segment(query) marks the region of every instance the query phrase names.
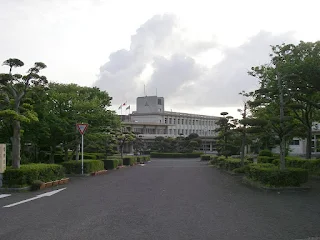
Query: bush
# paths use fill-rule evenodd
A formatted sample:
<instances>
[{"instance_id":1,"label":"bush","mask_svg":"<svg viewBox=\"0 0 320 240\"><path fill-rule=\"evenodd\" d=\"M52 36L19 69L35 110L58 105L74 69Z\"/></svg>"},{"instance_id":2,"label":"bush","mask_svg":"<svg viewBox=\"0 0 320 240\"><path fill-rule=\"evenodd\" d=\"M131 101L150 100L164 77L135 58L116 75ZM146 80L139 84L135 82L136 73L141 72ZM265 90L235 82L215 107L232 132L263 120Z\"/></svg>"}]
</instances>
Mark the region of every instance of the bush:
<instances>
[{"instance_id":1,"label":"bush","mask_svg":"<svg viewBox=\"0 0 320 240\"><path fill-rule=\"evenodd\" d=\"M29 164L25 165L21 165L20 169L14 169L11 167L7 168L3 175L3 182L4 186L9 187L21 187L30 185L37 180L45 182L48 182L61 179L65 176L64 173L65 173L64 169L61 165L53 164Z\"/></svg>"},{"instance_id":2,"label":"bush","mask_svg":"<svg viewBox=\"0 0 320 240\"><path fill-rule=\"evenodd\" d=\"M115 159L118 161L118 166L123 166L123 160L120 158Z\"/></svg>"},{"instance_id":3,"label":"bush","mask_svg":"<svg viewBox=\"0 0 320 240\"><path fill-rule=\"evenodd\" d=\"M143 156L144 160L144 162L150 161L150 156Z\"/></svg>"},{"instance_id":4,"label":"bush","mask_svg":"<svg viewBox=\"0 0 320 240\"><path fill-rule=\"evenodd\" d=\"M123 158L123 165L129 166L133 166L136 162L136 158L131 156L129 157L127 156Z\"/></svg>"},{"instance_id":5,"label":"bush","mask_svg":"<svg viewBox=\"0 0 320 240\"><path fill-rule=\"evenodd\" d=\"M31 185L31 189L32 191L39 190L41 185L44 183L45 182L43 182L39 180L35 180Z\"/></svg>"},{"instance_id":6,"label":"bush","mask_svg":"<svg viewBox=\"0 0 320 240\"><path fill-rule=\"evenodd\" d=\"M201 156L203 154L200 152L184 153L163 153L155 152L151 152L150 155L151 157L156 158L197 158Z\"/></svg>"},{"instance_id":7,"label":"bush","mask_svg":"<svg viewBox=\"0 0 320 240\"><path fill-rule=\"evenodd\" d=\"M105 160L102 160L104 164L104 169L108 169L109 170L117 168L118 166L119 161L116 159L109 159Z\"/></svg>"},{"instance_id":8,"label":"bush","mask_svg":"<svg viewBox=\"0 0 320 240\"><path fill-rule=\"evenodd\" d=\"M273 155L273 154L270 150L266 149L265 150L261 150L259 153L259 157L260 156L272 157Z\"/></svg>"},{"instance_id":9,"label":"bush","mask_svg":"<svg viewBox=\"0 0 320 240\"><path fill-rule=\"evenodd\" d=\"M274 159L274 157L266 156L260 156L260 154L257 158L257 162L260 163L272 163Z\"/></svg>"},{"instance_id":10,"label":"bush","mask_svg":"<svg viewBox=\"0 0 320 240\"><path fill-rule=\"evenodd\" d=\"M102 170L104 170L104 162L100 160L84 160L83 163L83 172L87 174L90 173ZM65 168L67 174L81 174L81 161L78 161L73 160L69 161L61 163Z\"/></svg>"},{"instance_id":11,"label":"bush","mask_svg":"<svg viewBox=\"0 0 320 240\"><path fill-rule=\"evenodd\" d=\"M247 173L245 172L249 171L250 165L245 165L245 166L233 169L233 172L236 173Z\"/></svg>"},{"instance_id":12,"label":"bush","mask_svg":"<svg viewBox=\"0 0 320 240\"><path fill-rule=\"evenodd\" d=\"M304 159L297 157L286 157L286 167L296 168L300 168L308 170L311 173L318 172L320 169L320 159ZM280 160L279 159L275 159L274 161L273 159L273 164L279 166L280 162Z\"/></svg>"},{"instance_id":13,"label":"bush","mask_svg":"<svg viewBox=\"0 0 320 240\"><path fill-rule=\"evenodd\" d=\"M211 155L201 155L201 160L204 161L210 161L211 159Z\"/></svg>"},{"instance_id":14,"label":"bush","mask_svg":"<svg viewBox=\"0 0 320 240\"><path fill-rule=\"evenodd\" d=\"M221 156L217 158L217 163L220 168L225 169L229 171L232 171L233 169L240 168L241 166L241 161L240 159L230 158L226 158ZM245 165L248 165L250 162L246 160L244 162Z\"/></svg>"},{"instance_id":15,"label":"bush","mask_svg":"<svg viewBox=\"0 0 320 240\"><path fill-rule=\"evenodd\" d=\"M308 181L308 173L305 169L297 168L289 168L285 171L281 171L280 169L272 164L253 164L249 166L249 171L246 172L246 176L250 179L257 181L265 185L275 187L298 186Z\"/></svg>"}]
</instances>

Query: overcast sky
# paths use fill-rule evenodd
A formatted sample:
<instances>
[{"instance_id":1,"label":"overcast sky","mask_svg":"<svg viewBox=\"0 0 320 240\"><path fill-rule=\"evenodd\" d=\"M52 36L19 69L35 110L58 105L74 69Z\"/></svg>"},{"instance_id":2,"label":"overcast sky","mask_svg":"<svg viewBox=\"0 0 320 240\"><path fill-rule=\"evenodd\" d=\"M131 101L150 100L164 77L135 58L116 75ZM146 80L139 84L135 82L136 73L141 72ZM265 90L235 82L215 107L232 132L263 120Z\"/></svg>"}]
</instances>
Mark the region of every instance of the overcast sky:
<instances>
[{"instance_id":1,"label":"overcast sky","mask_svg":"<svg viewBox=\"0 0 320 240\"><path fill-rule=\"evenodd\" d=\"M48 67L44 72L50 81L65 83L75 83L85 86L96 86L108 92L113 98L113 109L118 109L118 105L126 101L132 106L131 110L135 110L135 98L144 95L144 84L148 95L157 95L165 97L165 110L179 111L212 115L218 115L222 111L228 111L234 115L244 100L238 93L244 90L254 90L257 86L257 80L247 75L247 71L253 66L269 62L270 45L285 43L295 43L300 40L307 41L319 41L320 34L318 30L320 1L316 0L271 0L267 1L251 0L199 0L195 1L163 0L0 0L0 62L12 57L22 59L27 68L37 61L45 62ZM0 66L0 72L6 71L5 67Z\"/></svg>"}]
</instances>

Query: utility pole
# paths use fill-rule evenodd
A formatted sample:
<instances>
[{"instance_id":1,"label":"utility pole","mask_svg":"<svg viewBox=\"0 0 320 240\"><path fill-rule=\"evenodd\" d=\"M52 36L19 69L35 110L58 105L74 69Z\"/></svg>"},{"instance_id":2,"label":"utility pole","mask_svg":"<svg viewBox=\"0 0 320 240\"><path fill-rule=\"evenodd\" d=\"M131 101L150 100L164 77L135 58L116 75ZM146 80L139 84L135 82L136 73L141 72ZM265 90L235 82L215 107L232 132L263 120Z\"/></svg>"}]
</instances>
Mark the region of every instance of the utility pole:
<instances>
[{"instance_id":1,"label":"utility pole","mask_svg":"<svg viewBox=\"0 0 320 240\"><path fill-rule=\"evenodd\" d=\"M281 133L280 138L281 136L280 149L280 170L284 170L285 168L285 155L286 141L284 133L284 99L283 92L282 81L281 76L278 76L278 73L276 76L278 84L279 95L280 113L280 129Z\"/></svg>"}]
</instances>

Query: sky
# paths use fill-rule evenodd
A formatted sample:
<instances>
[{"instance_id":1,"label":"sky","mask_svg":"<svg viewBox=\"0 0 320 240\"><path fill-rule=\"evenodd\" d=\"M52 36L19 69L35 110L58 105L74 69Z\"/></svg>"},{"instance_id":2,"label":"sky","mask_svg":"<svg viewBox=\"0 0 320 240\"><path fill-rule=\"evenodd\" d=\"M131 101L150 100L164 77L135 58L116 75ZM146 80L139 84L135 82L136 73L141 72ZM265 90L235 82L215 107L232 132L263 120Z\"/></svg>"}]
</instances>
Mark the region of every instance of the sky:
<instances>
[{"instance_id":1,"label":"sky","mask_svg":"<svg viewBox=\"0 0 320 240\"><path fill-rule=\"evenodd\" d=\"M267 1L257 0L200 0L194 1L164 0L11 0L0 0L0 62L10 58L18 58L25 63L25 67L19 70L21 74L38 61L44 62L48 67L42 72L50 81L64 83L76 83L82 86L96 86L107 92L113 97L111 109L118 111L119 105L125 102L131 106L131 111L135 110L136 97L145 95L157 95L165 98L165 110L177 111L218 116L222 111L226 111L237 118L237 109L242 108L245 98L238 94L243 90L250 91L258 88L258 80L246 74L251 67L269 62L270 45L303 41L317 41L320 37L318 30L320 1L314 0L299 1L295 0L271 0ZM0 72L8 71L4 66L0 66ZM129 113L123 109L122 114Z\"/></svg>"}]
</instances>

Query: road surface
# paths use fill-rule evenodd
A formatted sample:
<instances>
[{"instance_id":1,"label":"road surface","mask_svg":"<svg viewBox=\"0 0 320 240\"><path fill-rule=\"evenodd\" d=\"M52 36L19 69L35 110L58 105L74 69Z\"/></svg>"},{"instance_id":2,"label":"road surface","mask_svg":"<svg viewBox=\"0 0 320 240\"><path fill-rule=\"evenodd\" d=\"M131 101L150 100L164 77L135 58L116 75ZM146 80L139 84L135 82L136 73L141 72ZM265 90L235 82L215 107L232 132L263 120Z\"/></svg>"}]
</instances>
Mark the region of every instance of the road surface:
<instances>
[{"instance_id":1,"label":"road surface","mask_svg":"<svg viewBox=\"0 0 320 240\"><path fill-rule=\"evenodd\" d=\"M16 193L0 198L0 239L11 240L78 240L86 239L99 240L127 240L243 240L284 240L303 239L320 236L320 190L316 188L310 192L290 193L266 193L242 185L239 178L227 175L216 169L207 166L205 162L192 159L157 159L143 166L137 166L111 172L106 175L73 179L70 184L63 186L65 189L52 195L39 198L37 196L56 189L25 193ZM9 207L5 207L30 198L36 199Z\"/></svg>"}]
</instances>

